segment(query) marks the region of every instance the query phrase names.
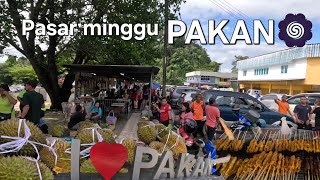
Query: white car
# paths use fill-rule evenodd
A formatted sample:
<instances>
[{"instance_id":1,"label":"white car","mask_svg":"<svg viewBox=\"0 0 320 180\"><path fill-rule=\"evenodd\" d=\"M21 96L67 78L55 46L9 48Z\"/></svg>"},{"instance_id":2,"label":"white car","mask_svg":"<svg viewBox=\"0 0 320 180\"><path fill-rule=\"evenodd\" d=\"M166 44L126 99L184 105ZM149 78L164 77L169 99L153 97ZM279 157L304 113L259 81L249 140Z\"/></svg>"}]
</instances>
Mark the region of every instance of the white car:
<instances>
[{"instance_id":1,"label":"white car","mask_svg":"<svg viewBox=\"0 0 320 180\"><path fill-rule=\"evenodd\" d=\"M312 108L314 107L314 103L315 103L317 99L320 99L320 93L303 93L301 94L295 95L289 98L287 101L288 102L290 107L290 110L293 114L294 109L296 105L300 104L300 98L304 96L307 97L308 101L308 103ZM315 126L315 114L313 114L311 118L311 122L313 127Z\"/></svg>"},{"instance_id":2,"label":"white car","mask_svg":"<svg viewBox=\"0 0 320 180\"><path fill-rule=\"evenodd\" d=\"M266 95L265 95L259 98L258 100L268 107L270 109L274 111L278 111L278 105L279 104L275 103L274 99L278 99L281 100L282 96L287 94L268 94Z\"/></svg>"}]
</instances>

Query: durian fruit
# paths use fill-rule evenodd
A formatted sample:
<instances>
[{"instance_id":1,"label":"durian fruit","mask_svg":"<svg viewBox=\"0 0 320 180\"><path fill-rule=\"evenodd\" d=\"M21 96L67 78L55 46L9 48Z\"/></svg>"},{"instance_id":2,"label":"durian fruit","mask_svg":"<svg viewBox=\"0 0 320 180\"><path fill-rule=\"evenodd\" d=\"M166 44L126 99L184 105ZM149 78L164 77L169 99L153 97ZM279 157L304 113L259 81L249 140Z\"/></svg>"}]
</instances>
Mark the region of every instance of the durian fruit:
<instances>
[{"instance_id":1,"label":"durian fruit","mask_svg":"<svg viewBox=\"0 0 320 180\"><path fill-rule=\"evenodd\" d=\"M39 179L40 176L39 176L37 167L36 162L27 159L21 156L9 156L7 157L0 157L0 179L3 180L7 180L28 179L32 180L36 179ZM51 171L46 165L39 161L38 163L40 168L41 174L43 180L52 180L55 178L54 177Z\"/></svg>"},{"instance_id":2,"label":"durian fruit","mask_svg":"<svg viewBox=\"0 0 320 180\"><path fill-rule=\"evenodd\" d=\"M144 143L149 144L153 141L155 141L157 136L155 125L151 123L149 123L146 125L142 123L138 125L137 135L138 135L139 140L143 141Z\"/></svg>"},{"instance_id":3,"label":"durian fruit","mask_svg":"<svg viewBox=\"0 0 320 180\"><path fill-rule=\"evenodd\" d=\"M18 131L19 121L14 119L15 120L9 120L1 121L0 124L0 135L14 137L18 137ZM39 128L31 122L27 121L26 122L26 123L30 130L31 134L31 135L28 140L44 144L46 144L46 138L45 136ZM37 155L35 150L33 146L29 144L25 144L16 154L15 152L16 155L29 156L34 157ZM22 122L21 124L19 137L24 137L24 125ZM14 141L10 139L0 138L0 144L1 144L12 141ZM43 146L37 145L37 150L41 150Z\"/></svg>"},{"instance_id":4,"label":"durian fruit","mask_svg":"<svg viewBox=\"0 0 320 180\"><path fill-rule=\"evenodd\" d=\"M125 174L129 172L130 171L126 168L121 168L118 172L118 173L123 174Z\"/></svg>"},{"instance_id":5,"label":"durian fruit","mask_svg":"<svg viewBox=\"0 0 320 180\"><path fill-rule=\"evenodd\" d=\"M125 146L126 150L127 148L128 156L127 163L131 165L133 164L134 160L134 152L137 145L135 141L130 139L126 139L122 141L122 145Z\"/></svg>"},{"instance_id":6,"label":"durian fruit","mask_svg":"<svg viewBox=\"0 0 320 180\"><path fill-rule=\"evenodd\" d=\"M157 130L157 137L158 135L161 139L162 138L166 135L169 134L169 130L170 131L165 125L161 124L156 124L155 126Z\"/></svg>"},{"instance_id":7,"label":"durian fruit","mask_svg":"<svg viewBox=\"0 0 320 180\"><path fill-rule=\"evenodd\" d=\"M149 125L151 123L147 121L140 121L139 123L138 121L138 125L137 123L138 127L145 126Z\"/></svg>"},{"instance_id":8,"label":"durian fruit","mask_svg":"<svg viewBox=\"0 0 320 180\"><path fill-rule=\"evenodd\" d=\"M96 127L96 126L93 122L87 121L82 121L79 123L79 127L77 131L79 132L83 130L83 129Z\"/></svg>"},{"instance_id":9,"label":"durian fruit","mask_svg":"<svg viewBox=\"0 0 320 180\"><path fill-rule=\"evenodd\" d=\"M157 150L159 154L161 154L165 151L169 149L166 147L165 148L165 144L161 142L157 141L154 141L150 143L149 146L151 148Z\"/></svg>"},{"instance_id":10,"label":"durian fruit","mask_svg":"<svg viewBox=\"0 0 320 180\"><path fill-rule=\"evenodd\" d=\"M87 173L89 174L94 173L98 173L96 169L93 165L90 159L86 159L85 161L81 163L80 168L80 172L83 173Z\"/></svg>"},{"instance_id":11,"label":"durian fruit","mask_svg":"<svg viewBox=\"0 0 320 180\"><path fill-rule=\"evenodd\" d=\"M94 138L93 140L92 129L85 129L77 133L76 137L74 138L79 139L80 139L82 145L83 144L87 144L95 142L98 142L98 139L96 131L94 131ZM113 131L109 129L97 129L97 130L101 135L104 141L108 142L110 144L116 144L115 135Z\"/></svg>"},{"instance_id":12,"label":"durian fruit","mask_svg":"<svg viewBox=\"0 0 320 180\"><path fill-rule=\"evenodd\" d=\"M180 136L176 134L172 133L171 133L167 135L162 139L162 143L166 144L166 148L167 147L172 151L175 158L176 158L182 153L187 153L187 148L185 144L184 139Z\"/></svg>"},{"instance_id":13,"label":"durian fruit","mask_svg":"<svg viewBox=\"0 0 320 180\"><path fill-rule=\"evenodd\" d=\"M40 160L57 173L69 173L71 170L71 163L70 158L71 160L71 154L65 152L67 149L71 147L71 144L65 141L61 140L57 140L54 145L53 148L55 150L57 157L57 163L55 166L55 157L53 153L48 149L50 148L44 147L40 152Z\"/></svg>"},{"instance_id":14,"label":"durian fruit","mask_svg":"<svg viewBox=\"0 0 320 180\"><path fill-rule=\"evenodd\" d=\"M140 118L142 119L140 120L145 121L149 121L149 118L144 116Z\"/></svg>"},{"instance_id":15,"label":"durian fruit","mask_svg":"<svg viewBox=\"0 0 320 180\"><path fill-rule=\"evenodd\" d=\"M65 131L65 127L62 125L54 125L52 129L52 136L57 137L59 137L63 136Z\"/></svg>"}]
</instances>

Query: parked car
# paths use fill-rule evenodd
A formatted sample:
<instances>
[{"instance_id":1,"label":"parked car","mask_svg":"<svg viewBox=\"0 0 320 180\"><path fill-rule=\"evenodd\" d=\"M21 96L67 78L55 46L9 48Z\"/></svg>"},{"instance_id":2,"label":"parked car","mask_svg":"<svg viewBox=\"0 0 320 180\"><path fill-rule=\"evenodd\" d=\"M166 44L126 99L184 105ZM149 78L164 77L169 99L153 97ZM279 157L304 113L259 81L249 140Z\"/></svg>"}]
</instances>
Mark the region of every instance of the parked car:
<instances>
[{"instance_id":1,"label":"parked car","mask_svg":"<svg viewBox=\"0 0 320 180\"><path fill-rule=\"evenodd\" d=\"M192 87L184 86L178 86L172 91L171 96L171 106L173 107L177 107L177 103L179 98L183 92L187 92L194 91L199 92L201 91L197 89Z\"/></svg>"},{"instance_id":2,"label":"parked car","mask_svg":"<svg viewBox=\"0 0 320 180\"><path fill-rule=\"evenodd\" d=\"M278 111L278 105L279 104L275 103L274 99L280 99L280 101L283 95L289 96L285 94L268 94L266 95L265 95L259 98L258 100L268 107L270 109L274 111Z\"/></svg>"},{"instance_id":3,"label":"parked car","mask_svg":"<svg viewBox=\"0 0 320 180\"><path fill-rule=\"evenodd\" d=\"M315 101L318 99L320 99L320 93L301 93L303 94L298 94L291 97L286 101L289 103L290 110L293 114L294 109L296 105L300 104L300 98L304 96L307 97L308 101L308 103L313 109ZM311 121L313 128L315 125L315 115L314 113L311 117Z\"/></svg>"},{"instance_id":4,"label":"parked car","mask_svg":"<svg viewBox=\"0 0 320 180\"><path fill-rule=\"evenodd\" d=\"M260 118L265 120L267 124L271 124L275 122L280 120L283 116L287 117L287 121L289 121L293 122L293 118L289 116L287 116L271 110L257 99L247 94L236 92L231 92L211 90L207 90L209 91L204 92L204 101L207 105L208 103L210 98L212 97L216 99L216 103L218 108L219 108L221 115L222 118L226 121L238 121L238 120L237 116L233 113L232 109L235 104L236 106L236 104L240 106L240 113L246 113L250 110L255 110L259 112L260 116Z\"/></svg>"},{"instance_id":5,"label":"parked car","mask_svg":"<svg viewBox=\"0 0 320 180\"><path fill-rule=\"evenodd\" d=\"M197 91L190 91L186 92L183 92L179 98L177 102L177 106L180 110L182 103L188 102L189 103L191 103L195 98L197 93L200 93Z\"/></svg>"}]
</instances>

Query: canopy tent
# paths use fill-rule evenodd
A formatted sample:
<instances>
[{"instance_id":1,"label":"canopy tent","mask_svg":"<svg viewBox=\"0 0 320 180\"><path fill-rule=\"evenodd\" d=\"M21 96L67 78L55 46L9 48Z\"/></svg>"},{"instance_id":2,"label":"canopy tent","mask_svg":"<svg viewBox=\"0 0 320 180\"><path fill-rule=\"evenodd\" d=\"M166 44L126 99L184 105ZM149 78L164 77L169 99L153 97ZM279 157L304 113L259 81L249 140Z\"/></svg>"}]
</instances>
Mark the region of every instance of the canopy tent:
<instances>
[{"instance_id":1,"label":"canopy tent","mask_svg":"<svg viewBox=\"0 0 320 180\"><path fill-rule=\"evenodd\" d=\"M104 76L109 78L126 79L124 80L143 82L148 83L153 81L150 81L151 76L157 75L160 69L158 67L152 66L129 65L82 65L76 64L74 65L64 65L64 67L68 68L72 72L81 72L90 73L94 74L98 76Z\"/></svg>"},{"instance_id":2,"label":"canopy tent","mask_svg":"<svg viewBox=\"0 0 320 180\"><path fill-rule=\"evenodd\" d=\"M69 73L71 73L75 74L75 86L77 87L77 81L79 77L79 74L84 73L91 74L95 76L110 78L114 78L122 80L126 80L130 82L149 83L151 87L150 88L152 89L154 85L153 80L155 75L157 75L160 69L159 68L154 66L132 65L87 65L73 64L71 65L64 65L68 70L69 68ZM149 102L150 105L151 103L151 92L153 91L150 91Z\"/></svg>"},{"instance_id":3,"label":"canopy tent","mask_svg":"<svg viewBox=\"0 0 320 180\"><path fill-rule=\"evenodd\" d=\"M153 89L158 89L162 86L161 85L155 82L153 82Z\"/></svg>"}]
</instances>

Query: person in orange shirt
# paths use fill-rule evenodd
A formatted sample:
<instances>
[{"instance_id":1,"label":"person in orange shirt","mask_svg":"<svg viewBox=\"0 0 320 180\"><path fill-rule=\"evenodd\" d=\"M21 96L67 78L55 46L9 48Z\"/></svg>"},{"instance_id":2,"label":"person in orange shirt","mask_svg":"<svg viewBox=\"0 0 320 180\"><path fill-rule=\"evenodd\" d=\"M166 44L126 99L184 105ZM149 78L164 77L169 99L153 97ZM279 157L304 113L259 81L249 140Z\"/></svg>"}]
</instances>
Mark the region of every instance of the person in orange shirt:
<instances>
[{"instance_id":1,"label":"person in orange shirt","mask_svg":"<svg viewBox=\"0 0 320 180\"><path fill-rule=\"evenodd\" d=\"M202 100L202 96L201 94L197 94L196 96L196 100L190 104L190 107L193 113L193 119L197 122L198 128L194 135L196 138L197 134L200 134L202 138L204 136L203 132L203 128L205 123L204 118L204 110L205 106L203 101Z\"/></svg>"},{"instance_id":2,"label":"person in orange shirt","mask_svg":"<svg viewBox=\"0 0 320 180\"><path fill-rule=\"evenodd\" d=\"M285 95L283 95L281 99L282 100L276 99L274 100L277 105L278 103L278 112L285 115L288 115L288 112L294 119L294 117L289 108L289 105L287 101L287 96Z\"/></svg>"}]
</instances>

